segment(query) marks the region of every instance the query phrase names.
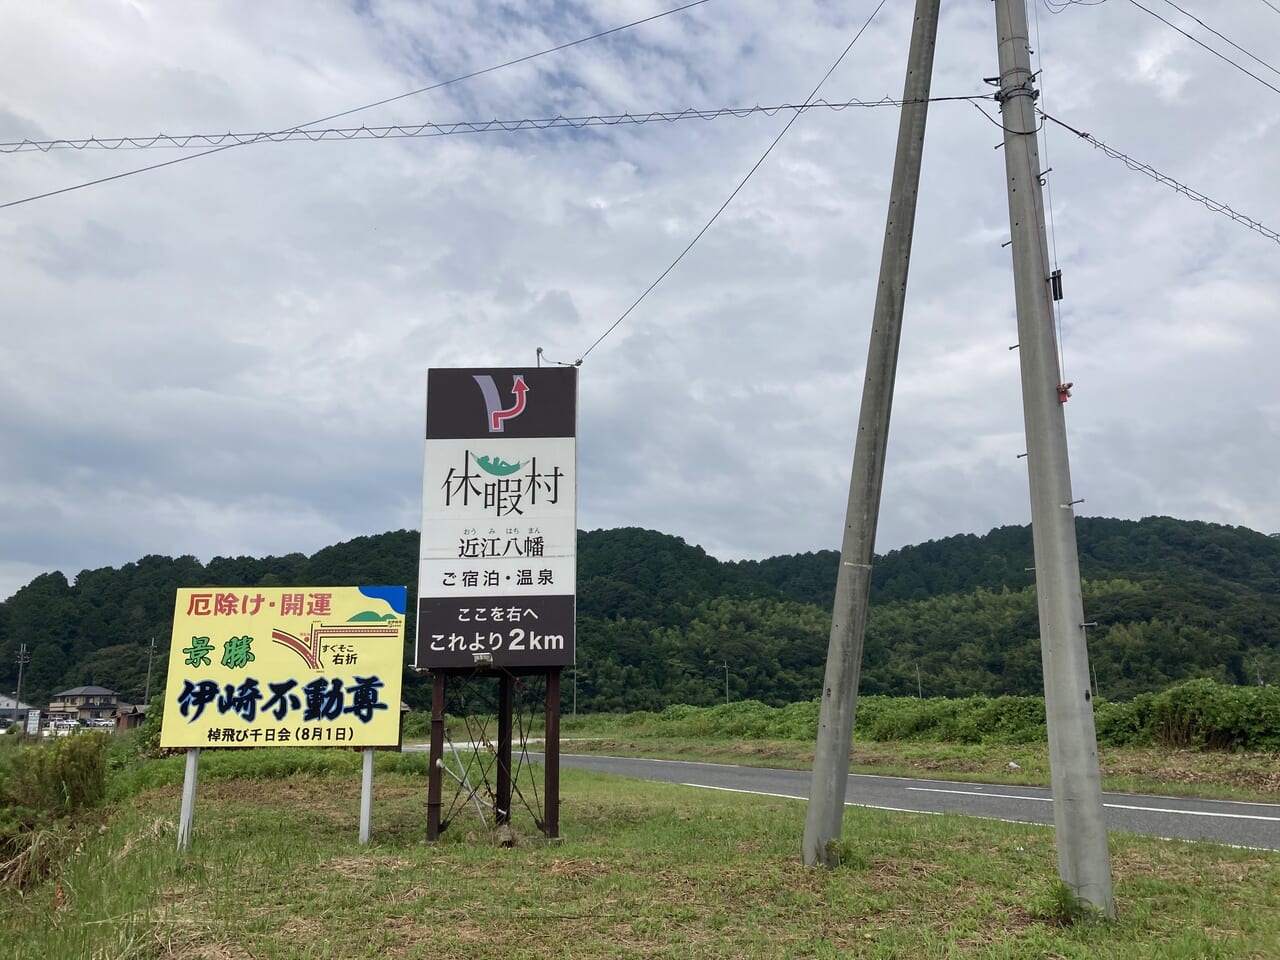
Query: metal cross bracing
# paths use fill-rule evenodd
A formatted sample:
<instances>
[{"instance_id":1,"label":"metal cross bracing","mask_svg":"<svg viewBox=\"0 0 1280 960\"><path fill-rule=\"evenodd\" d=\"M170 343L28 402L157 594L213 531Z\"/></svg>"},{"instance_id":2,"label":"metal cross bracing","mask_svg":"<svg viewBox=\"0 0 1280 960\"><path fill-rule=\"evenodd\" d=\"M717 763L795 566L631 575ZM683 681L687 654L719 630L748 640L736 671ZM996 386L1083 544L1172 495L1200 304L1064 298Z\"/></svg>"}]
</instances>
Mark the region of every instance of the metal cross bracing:
<instances>
[{"instance_id":1,"label":"metal cross bracing","mask_svg":"<svg viewBox=\"0 0 1280 960\"><path fill-rule=\"evenodd\" d=\"M510 843L509 827L514 813L523 808L537 830L549 838L558 837L558 748L548 744L558 741L559 701L559 670L518 674L506 669L482 668L470 671L440 671L433 675L432 733L427 838L433 841L460 817L474 812L481 830L497 832L502 843ZM543 714L543 759L533 761L528 748L536 741L538 712ZM444 800L445 778L454 785L451 799Z\"/></svg>"}]
</instances>

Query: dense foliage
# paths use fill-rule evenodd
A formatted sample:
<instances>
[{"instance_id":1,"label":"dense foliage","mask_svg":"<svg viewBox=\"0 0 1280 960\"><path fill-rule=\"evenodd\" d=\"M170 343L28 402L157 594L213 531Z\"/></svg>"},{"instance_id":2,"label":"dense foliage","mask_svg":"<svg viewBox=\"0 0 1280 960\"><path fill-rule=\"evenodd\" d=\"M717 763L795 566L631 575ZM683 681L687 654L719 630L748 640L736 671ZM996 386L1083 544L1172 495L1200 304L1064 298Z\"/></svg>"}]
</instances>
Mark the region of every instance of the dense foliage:
<instances>
[{"instance_id":1,"label":"dense foliage","mask_svg":"<svg viewBox=\"0 0 1280 960\"><path fill-rule=\"evenodd\" d=\"M1143 694L1128 702L1094 701L1098 745L1111 747L1146 746L1250 751L1280 751L1280 687L1238 687L1201 679L1180 683L1158 694ZM857 740L877 742L913 741L927 743L1013 745L1045 742L1047 734L1044 698L1025 696L934 698L865 696L859 698L854 735ZM686 740L795 740L811 743L816 739L820 703L817 699L774 707L752 700L707 707L672 705L659 712L637 711L609 721L615 734ZM572 736L575 724L569 719L563 729Z\"/></svg>"},{"instance_id":2,"label":"dense foliage","mask_svg":"<svg viewBox=\"0 0 1280 960\"><path fill-rule=\"evenodd\" d=\"M661 709L671 704L711 705L728 700L752 699L774 705L811 700L820 689L838 556L833 551L724 563L678 538L635 528L584 532L579 535L578 668L565 672L565 713ZM1113 701L1126 700L1198 677L1236 685L1280 682L1280 539L1238 528L1155 517L1134 522L1081 517L1077 524L1091 657L1098 695ZM29 646L23 700L40 705L61 689L91 682L118 691L126 701L141 702L146 687L148 640L156 639L157 655L151 693L163 682L175 589L181 586L323 585L378 583L409 584L412 636L419 535L404 530L351 540L306 556L195 559L149 556L123 567L83 571L70 583L61 572L41 575L0 605L0 691L15 690L17 645ZM1038 695L1042 687L1030 528L1005 526L983 536L961 535L898 550L877 559L860 688L867 695L965 698ZM407 672L404 698L414 707L426 707L430 692L423 678Z\"/></svg>"},{"instance_id":3,"label":"dense foliage","mask_svg":"<svg viewBox=\"0 0 1280 960\"><path fill-rule=\"evenodd\" d=\"M106 800L108 735L95 731L56 739L52 742L22 743L18 737L5 737L0 750L0 889L10 885L20 888L36 884L52 870L60 848L65 845L70 834L65 827Z\"/></svg>"}]
</instances>

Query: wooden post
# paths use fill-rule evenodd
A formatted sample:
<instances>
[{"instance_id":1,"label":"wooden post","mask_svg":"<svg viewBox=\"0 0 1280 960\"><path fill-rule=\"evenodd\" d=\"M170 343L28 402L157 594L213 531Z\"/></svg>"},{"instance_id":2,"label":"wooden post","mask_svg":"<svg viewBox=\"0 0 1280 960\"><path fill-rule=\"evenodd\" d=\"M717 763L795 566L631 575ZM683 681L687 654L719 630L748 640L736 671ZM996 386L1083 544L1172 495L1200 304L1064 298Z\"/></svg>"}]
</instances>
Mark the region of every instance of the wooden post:
<instances>
[{"instance_id":1,"label":"wooden post","mask_svg":"<svg viewBox=\"0 0 1280 960\"><path fill-rule=\"evenodd\" d=\"M545 810L543 830L545 838L552 839L559 837L559 810L561 683L561 668L556 668L548 673L546 688L544 763L544 794Z\"/></svg>"},{"instance_id":2,"label":"wooden post","mask_svg":"<svg viewBox=\"0 0 1280 960\"><path fill-rule=\"evenodd\" d=\"M428 793L427 840L432 843L439 837L441 817L443 764L445 693L445 678L442 672L434 672L433 679Z\"/></svg>"},{"instance_id":3,"label":"wooden post","mask_svg":"<svg viewBox=\"0 0 1280 960\"><path fill-rule=\"evenodd\" d=\"M509 823L511 814L512 780L512 736L514 687L515 679L512 674L504 671L499 678L499 695L497 725L497 776L495 802L495 823L501 825Z\"/></svg>"}]
</instances>

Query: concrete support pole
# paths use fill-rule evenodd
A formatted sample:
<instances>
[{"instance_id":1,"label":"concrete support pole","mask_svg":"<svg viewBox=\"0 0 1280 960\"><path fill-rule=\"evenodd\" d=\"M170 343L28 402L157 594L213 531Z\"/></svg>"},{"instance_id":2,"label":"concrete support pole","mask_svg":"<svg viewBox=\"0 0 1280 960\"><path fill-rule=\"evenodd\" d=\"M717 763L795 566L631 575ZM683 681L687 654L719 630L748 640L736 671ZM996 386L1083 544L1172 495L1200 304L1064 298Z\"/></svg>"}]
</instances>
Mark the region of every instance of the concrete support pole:
<instances>
[{"instance_id":1,"label":"concrete support pole","mask_svg":"<svg viewBox=\"0 0 1280 960\"><path fill-rule=\"evenodd\" d=\"M198 774L199 748L188 748L186 754L183 790L181 799L177 846L178 851L186 853L189 849L193 830L194 813Z\"/></svg>"},{"instance_id":2,"label":"concrete support pole","mask_svg":"<svg viewBox=\"0 0 1280 960\"><path fill-rule=\"evenodd\" d=\"M1090 684L1064 414L1065 392L1058 363L1036 136L1035 94L1024 0L995 0L999 56L1001 108L1008 192L1037 591L1059 873L1078 899L1111 918L1115 913Z\"/></svg>"},{"instance_id":3,"label":"concrete support pole","mask_svg":"<svg viewBox=\"0 0 1280 960\"><path fill-rule=\"evenodd\" d=\"M804 863L837 866L868 603L872 564L913 231L938 19L940 0L917 0L909 53L890 198L856 442L822 695L811 787L802 850Z\"/></svg>"},{"instance_id":4,"label":"concrete support pole","mask_svg":"<svg viewBox=\"0 0 1280 960\"><path fill-rule=\"evenodd\" d=\"M361 846L369 844L371 835L371 817L373 786L374 762L374 750L370 746L363 749L362 762L361 800L359 818L359 842Z\"/></svg>"}]
</instances>

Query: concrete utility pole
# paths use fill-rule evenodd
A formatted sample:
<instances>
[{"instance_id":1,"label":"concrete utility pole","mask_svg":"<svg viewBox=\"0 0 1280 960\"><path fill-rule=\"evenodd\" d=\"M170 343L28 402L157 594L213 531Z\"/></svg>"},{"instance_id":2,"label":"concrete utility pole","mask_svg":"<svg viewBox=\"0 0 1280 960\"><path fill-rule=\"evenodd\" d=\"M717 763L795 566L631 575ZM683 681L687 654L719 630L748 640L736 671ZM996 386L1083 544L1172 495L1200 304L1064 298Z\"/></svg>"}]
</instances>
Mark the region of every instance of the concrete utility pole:
<instances>
[{"instance_id":1,"label":"concrete utility pole","mask_svg":"<svg viewBox=\"0 0 1280 960\"><path fill-rule=\"evenodd\" d=\"M838 865L852 732L854 724L872 564L913 231L939 11L940 0L917 0L910 44L895 161L851 479L821 702L811 786L802 850L805 865Z\"/></svg>"},{"instance_id":2,"label":"concrete utility pole","mask_svg":"<svg viewBox=\"0 0 1280 960\"><path fill-rule=\"evenodd\" d=\"M16 720L18 715L21 710L21 698L23 682L24 666L30 661L30 657L27 651L27 647L24 642L20 647L17 658L18 674L17 687L15 691L15 696L14 715ZM22 719L23 727L22 729L25 735L26 716L23 712Z\"/></svg>"},{"instance_id":3,"label":"concrete utility pole","mask_svg":"<svg viewBox=\"0 0 1280 960\"><path fill-rule=\"evenodd\" d=\"M149 704L152 672L152 666L155 649L155 641L153 636L150 640L148 663L148 667L145 686L144 699L144 705Z\"/></svg>"},{"instance_id":4,"label":"concrete utility pole","mask_svg":"<svg viewBox=\"0 0 1280 960\"><path fill-rule=\"evenodd\" d=\"M995 0L1000 75L998 99L1001 103L1010 218L1037 591L1059 874L1078 899L1109 917L1115 916L1108 846L1101 792L1081 590L1063 404L1068 394L1058 366L1036 133L1034 76L1031 70L1025 0Z\"/></svg>"}]
</instances>

